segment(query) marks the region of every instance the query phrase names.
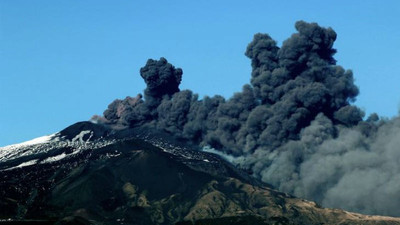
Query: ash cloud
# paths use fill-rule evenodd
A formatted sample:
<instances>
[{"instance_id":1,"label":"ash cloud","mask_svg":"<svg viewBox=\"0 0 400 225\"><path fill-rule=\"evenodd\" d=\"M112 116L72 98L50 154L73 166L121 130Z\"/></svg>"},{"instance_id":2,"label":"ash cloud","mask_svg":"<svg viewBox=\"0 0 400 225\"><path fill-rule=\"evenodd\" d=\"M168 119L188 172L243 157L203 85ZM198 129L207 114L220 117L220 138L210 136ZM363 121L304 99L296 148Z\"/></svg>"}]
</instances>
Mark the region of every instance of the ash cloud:
<instances>
[{"instance_id":1,"label":"ash cloud","mask_svg":"<svg viewBox=\"0 0 400 225\"><path fill-rule=\"evenodd\" d=\"M250 166L261 180L272 184L280 190L291 193L295 195L314 200L328 207L342 208L369 214L379 214L396 216L400 215L398 188L400 184L399 176L400 172L400 153L399 149L400 139L400 117L389 121L379 121L371 123L363 122L354 127L339 127L334 125L331 120L320 113L315 120L307 127L301 131L300 139L289 141L274 151L278 154L271 154L259 149L252 155L247 157L244 162L236 161L240 165ZM367 135L364 131L366 123L374 132Z\"/></svg>"},{"instance_id":2,"label":"ash cloud","mask_svg":"<svg viewBox=\"0 0 400 225\"><path fill-rule=\"evenodd\" d=\"M334 44L337 35L333 29L321 27L317 24L300 21L294 25L297 31L280 46L267 34L256 34L244 53L251 61L252 71L249 84L245 84L241 90L228 99L218 96L200 98L190 90L180 90L179 85L183 75L182 69L173 67L164 57L159 60L149 60L139 71L147 86L143 94L112 102L102 116L94 118L100 123L104 123L119 129L128 127L160 130L184 141L215 149L226 158L241 167L252 171L254 176L284 191L306 198L314 200L326 207L336 207L364 213L400 216L400 200L396 191L400 185L399 173L400 153L398 149L400 137L400 118L382 120L375 113L363 121L364 113L352 104L359 92L354 83L353 72L336 65Z\"/></svg>"}]
</instances>

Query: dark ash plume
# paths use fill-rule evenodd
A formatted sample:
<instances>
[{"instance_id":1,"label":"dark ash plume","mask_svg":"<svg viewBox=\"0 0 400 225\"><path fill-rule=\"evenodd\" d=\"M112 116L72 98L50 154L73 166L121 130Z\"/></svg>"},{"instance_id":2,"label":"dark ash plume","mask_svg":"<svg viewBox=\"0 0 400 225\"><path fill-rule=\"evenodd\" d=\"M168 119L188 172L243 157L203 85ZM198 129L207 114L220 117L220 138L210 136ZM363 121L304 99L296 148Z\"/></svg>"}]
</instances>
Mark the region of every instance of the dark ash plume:
<instances>
[{"instance_id":1,"label":"dark ash plume","mask_svg":"<svg viewBox=\"0 0 400 225\"><path fill-rule=\"evenodd\" d=\"M252 69L250 84L245 84L242 90L227 100L220 96L200 98L189 90L180 91L179 87L182 77L182 70L173 66L164 58L157 60L149 60L139 71L147 86L144 92L144 100L141 94L134 98L128 97L123 100L115 100L104 113L104 117L95 117L98 121L119 128L127 127L159 130L185 141L215 149L239 166L252 171L255 177L272 184L283 191L314 200L328 207L336 207L366 213L400 216L400 200L397 193L400 182L396 177L400 174L399 159L400 121L398 117L392 120L381 120L375 113L363 122L364 113L352 103L360 90L355 86L352 72L336 65L334 43L337 36L333 29L321 27L317 24L300 21L295 24L296 32L280 46L268 34L256 34L252 42L248 45L245 55L250 58Z\"/></svg>"},{"instance_id":2,"label":"dark ash plume","mask_svg":"<svg viewBox=\"0 0 400 225\"><path fill-rule=\"evenodd\" d=\"M144 67L140 69L140 75L144 80L147 86L145 90L145 97L159 98L165 95L171 95L179 91L179 85L181 81L183 72L181 68L176 69L172 64L168 63L165 58L160 58L160 60L155 60L149 59Z\"/></svg>"}]
</instances>

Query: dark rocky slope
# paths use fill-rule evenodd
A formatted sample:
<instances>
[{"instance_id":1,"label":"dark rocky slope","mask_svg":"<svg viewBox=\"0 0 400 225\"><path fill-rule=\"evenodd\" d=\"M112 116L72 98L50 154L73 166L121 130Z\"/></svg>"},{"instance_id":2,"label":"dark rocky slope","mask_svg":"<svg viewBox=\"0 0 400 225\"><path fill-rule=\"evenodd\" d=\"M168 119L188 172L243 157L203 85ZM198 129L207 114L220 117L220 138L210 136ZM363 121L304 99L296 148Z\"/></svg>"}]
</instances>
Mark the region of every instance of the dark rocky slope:
<instances>
[{"instance_id":1,"label":"dark rocky slope","mask_svg":"<svg viewBox=\"0 0 400 225\"><path fill-rule=\"evenodd\" d=\"M1 151L11 151L15 153L3 154L0 160L0 224L146 224L178 224L182 225L197 224L354 224L400 224L400 219L387 217L366 216L335 209L324 209L312 202L299 199L272 189L267 185L259 183L215 155L195 150L163 135L129 131L117 132L95 124L85 122L75 124L55 135L49 141L39 144L2 148Z\"/></svg>"}]
</instances>

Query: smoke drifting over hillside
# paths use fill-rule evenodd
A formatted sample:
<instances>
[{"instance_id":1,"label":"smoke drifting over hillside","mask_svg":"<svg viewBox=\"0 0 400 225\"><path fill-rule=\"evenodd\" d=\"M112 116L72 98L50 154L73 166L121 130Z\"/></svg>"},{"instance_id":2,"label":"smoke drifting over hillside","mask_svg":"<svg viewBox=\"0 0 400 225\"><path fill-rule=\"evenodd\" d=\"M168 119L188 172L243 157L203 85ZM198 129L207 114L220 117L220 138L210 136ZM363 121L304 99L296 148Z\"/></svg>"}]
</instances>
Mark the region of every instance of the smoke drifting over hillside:
<instances>
[{"instance_id":1,"label":"smoke drifting over hillside","mask_svg":"<svg viewBox=\"0 0 400 225\"><path fill-rule=\"evenodd\" d=\"M250 83L243 86L242 91L235 93L229 100L219 96L200 98L189 90L180 91L179 87L182 77L182 70L173 66L163 58L159 60L151 60L139 71L147 85L143 95L112 102L99 120L112 126L133 127L143 127L165 131L178 138L197 144L214 148L233 159L234 163L253 172L256 177L274 185L281 190L317 201L325 206L344 208L360 212L400 216L400 199L397 190L400 185L400 150L400 119L380 120L377 115L370 116L366 121L362 120L364 113L358 108L350 104L358 94L358 88L354 85L352 72L336 65L334 43L337 34L330 28L324 28L315 23L300 21L295 25L297 31L279 47L268 34L256 34L252 42L248 45L245 55L251 59L252 72Z\"/></svg>"}]
</instances>

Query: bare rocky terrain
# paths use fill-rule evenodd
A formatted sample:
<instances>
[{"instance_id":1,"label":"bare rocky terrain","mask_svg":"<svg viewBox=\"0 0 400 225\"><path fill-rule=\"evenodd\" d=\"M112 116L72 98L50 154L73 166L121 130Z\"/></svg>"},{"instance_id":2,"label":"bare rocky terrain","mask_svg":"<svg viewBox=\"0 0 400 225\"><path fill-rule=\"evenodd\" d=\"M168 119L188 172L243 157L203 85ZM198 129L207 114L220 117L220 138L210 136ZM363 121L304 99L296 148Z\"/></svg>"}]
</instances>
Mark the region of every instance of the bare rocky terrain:
<instances>
[{"instance_id":1,"label":"bare rocky terrain","mask_svg":"<svg viewBox=\"0 0 400 225\"><path fill-rule=\"evenodd\" d=\"M322 208L313 202L297 198L275 190L269 185L256 181L246 173L237 169L219 157L210 153L199 151L191 146L186 146L162 135L113 132L104 127L84 121L74 125L42 141L1 148L0 173L0 224L175 224L179 225L202 224L319 224L364 224L400 224L400 218L363 215L342 210Z\"/></svg>"}]
</instances>

